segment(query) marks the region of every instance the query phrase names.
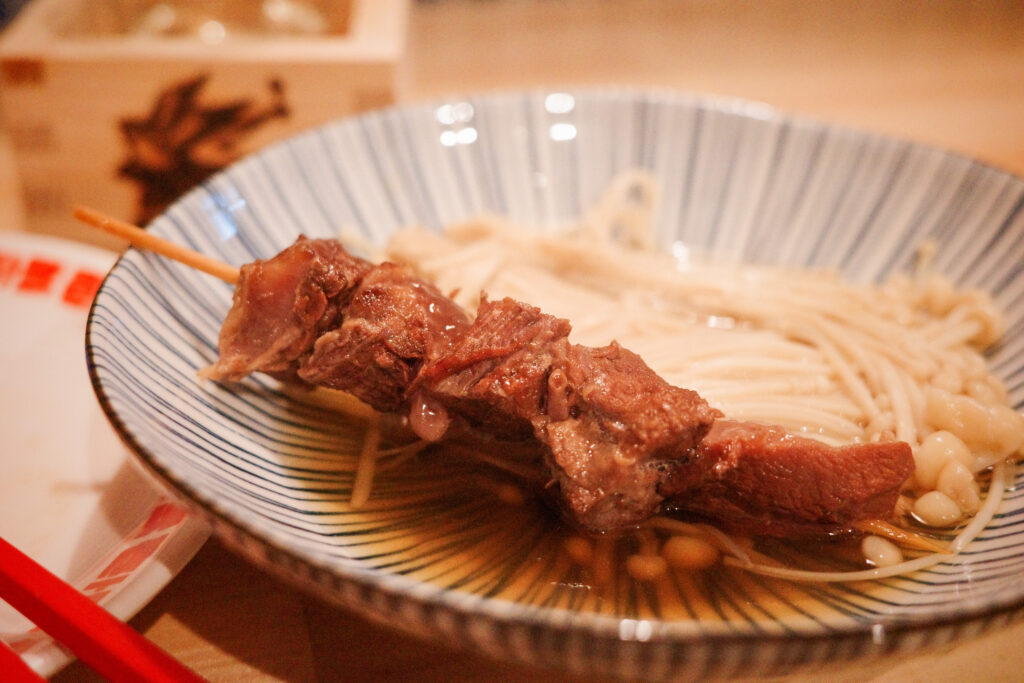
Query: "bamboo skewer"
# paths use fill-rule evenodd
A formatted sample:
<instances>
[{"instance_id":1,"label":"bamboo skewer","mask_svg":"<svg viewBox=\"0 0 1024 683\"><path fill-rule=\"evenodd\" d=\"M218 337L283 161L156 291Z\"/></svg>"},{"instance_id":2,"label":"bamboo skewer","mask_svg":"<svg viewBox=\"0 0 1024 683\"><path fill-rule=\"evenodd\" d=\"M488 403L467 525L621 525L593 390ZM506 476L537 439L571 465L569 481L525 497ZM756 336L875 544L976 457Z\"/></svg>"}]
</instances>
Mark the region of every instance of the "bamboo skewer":
<instances>
[{"instance_id":1,"label":"bamboo skewer","mask_svg":"<svg viewBox=\"0 0 1024 683\"><path fill-rule=\"evenodd\" d=\"M239 276L238 268L149 233L139 227L112 217L90 208L80 206L75 208L73 214L80 221L127 240L135 247L148 250L214 276L230 284L237 284Z\"/></svg>"}]
</instances>

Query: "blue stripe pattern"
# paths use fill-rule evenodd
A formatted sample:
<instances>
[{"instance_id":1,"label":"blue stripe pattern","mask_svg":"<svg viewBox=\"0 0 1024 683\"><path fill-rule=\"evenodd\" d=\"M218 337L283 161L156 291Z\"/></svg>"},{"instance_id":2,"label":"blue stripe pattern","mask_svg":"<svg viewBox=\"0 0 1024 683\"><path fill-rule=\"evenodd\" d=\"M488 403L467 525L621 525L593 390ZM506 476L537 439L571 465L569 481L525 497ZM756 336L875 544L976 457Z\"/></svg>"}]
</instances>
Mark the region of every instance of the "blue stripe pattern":
<instances>
[{"instance_id":1,"label":"blue stripe pattern","mask_svg":"<svg viewBox=\"0 0 1024 683\"><path fill-rule=\"evenodd\" d=\"M579 572L558 562L557 542L534 517L511 514L486 498L454 495L445 482L481 474L471 466L437 462L435 482L397 470L380 480L365 511L347 510L362 424L292 400L270 379L254 376L236 387L199 381L195 374L215 357L218 328L231 300L231 286L155 256L130 249L107 277L91 311L86 349L94 386L108 416L144 464L208 518L224 541L274 573L312 588L332 600L428 636L454 639L492 654L589 673L651 678L786 672L792 665L913 650L997 627L1018 613L1024 598L1024 502L1019 473L993 524L960 557L911 576L846 585L789 584L728 572L697 575L692 586L677 582L665 594L640 584L623 585L602 603L572 588ZM153 232L235 265L273 255L301 233L324 238L350 228L380 243L407 223L433 228L488 212L545 229L580 215L620 171L643 166L658 175L664 193L656 233L664 248L680 241L696 252L762 263L837 268L853 281L872 282L910 267L923 240L937 241L936 267L960 285L989 289L1008 316L1009 335L989 357L1018 410L1024 401L1024 180L940 150L785 116L762 105L657 91L585 90L491 94L383 111L334 123L263 150L194 189L151 225Z\"/></svg>"}]
</instances>

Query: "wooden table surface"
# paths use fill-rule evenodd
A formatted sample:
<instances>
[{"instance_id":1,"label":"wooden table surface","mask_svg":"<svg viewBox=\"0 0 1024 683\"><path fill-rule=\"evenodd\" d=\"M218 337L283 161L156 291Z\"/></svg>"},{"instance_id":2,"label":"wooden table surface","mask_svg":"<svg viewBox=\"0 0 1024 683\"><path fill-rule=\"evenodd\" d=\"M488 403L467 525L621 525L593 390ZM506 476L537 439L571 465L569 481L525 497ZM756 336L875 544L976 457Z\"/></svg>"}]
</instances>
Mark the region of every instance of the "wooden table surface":
<instances>
[{"instance_id":1,"label":"wooden table surface","mask_svg":"<svg viewBox=\"0 0 1024 683\"><path fill-rule=\"evenodd\" d=\"M967 154L1024 174L1024 2L1007 2L795 0L630 0L621 2L576 0L438 0L413 4L405 100L417 100L454 93L517 87L583 84L655 85L750 98L808 116L934 144ZM219 681L408 680L565 680L556 673L534 670L411 639L321 603L255 570L211 539L191 564L130 623L206 678ZM832 679L856 681L928 681L1021 680L1024 663L1024 624L902 661L886 660L850 667ZM22 222L10 152L0 133L0 227L15 228ZM75 663L56 676L57 681L93 680L91 672Z\"/></svg>"}]
</instances>

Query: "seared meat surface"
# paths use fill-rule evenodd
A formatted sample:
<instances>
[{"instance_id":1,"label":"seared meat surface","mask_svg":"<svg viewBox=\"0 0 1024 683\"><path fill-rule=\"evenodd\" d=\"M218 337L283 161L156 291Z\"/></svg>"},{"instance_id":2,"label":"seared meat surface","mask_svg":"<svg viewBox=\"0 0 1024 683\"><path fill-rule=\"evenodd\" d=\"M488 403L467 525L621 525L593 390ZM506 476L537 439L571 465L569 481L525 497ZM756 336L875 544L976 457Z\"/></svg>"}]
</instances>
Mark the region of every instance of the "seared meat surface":
<instances>
[{"instance_id":1,"label":"seared meat surface","mask_svg":"<svg viewBox=\"0 0 1024 683\"><path fill-rule=\"evenodd\" d=\"M544 314L535 307L506 299L498 302L482 301L475 320L449 352L424 366L416 382L417 387L422 386L452 414L461 416L473 425L503 438L526 438L533 434L532 418L544 409L549 378L556 356L564 356L571 327L567 321Z\"/></svg>"},{"instance_id":2,"label":"seared meat surface","mask_svg":"<svg viewBox=\"0 0 1024 683\"><path fill-rule=\"evenodd\" d=\"M662 479L674 470L692 467L693 451L720 414L695 392L669 385L633 353L614 343L597 349L573 345L551 373L548 385L548 411L533 418L538 438L550 448L562 494L578 521L590 529L616 528L641 521L658 512L664 496L659 490Z\"/></svg>"},{"instance_id":3,"label":"seared meat surface","mask_svg":"<svg viewBox=\"0 0 1024 683\"><path fill-rule=\"evenodd\" d=\"M346 252L336 241L301 238L274 258L245 265L219 340L220 359L204 373L214 379L236 380L258 370L288 380L348 391L380 411L408 413L412 430L431 442L443 438L453 420L504 440L537 440L545 452L545 473L566 518L584 528L598 533L638 524L665 507L695 513L746 533L801 537L847 533L858 519L891 517L900 486L914 468L909 445L902 443L865 444L836 448L768 426L728 421L695 392L669 385L633 353L615 343L598 349L569 343L570 323L512 299L482 302L475 319L405 266L388 263L375 266Z\"/></svg>"},{"instance_id":4,"label":"seared meat surface","mask_svg":"<svg viewBox=\"0 0 1024 683\"><path fill-rule=\"evenodd\" d=\"M316 338L310 355L302 360L297 375L310 384L348 391L378 410L393 412L409 407L407 391L425 361L444 355L469 325L469 316L449 298L444 296L432 285L414 277L407 267L384 263L365 275L353 294L340 325Z\"/></svg>"},{"instance_id":5,"label":"seared meat surface","mask_svg":"<svg viewBox=\"0 0 1024 683\"><path fill-rule=\"evenodd\" d=\"M726 527L749 534L794 538L851 533L851 522L867 519L885 519L891 516L902 485L914 470L910 445L904 442L863 443L834 447L812 439L792 435L775 426L719 419L697 448L697 467L687 472L678 470L661 485L669 507L705 516Z\"/></svg>"},{"instance_id":6,"label":"seared meat surface","mask_svg":"<svg viewBox=\"0 0 1024 683\"><path fill-rule=\"evenodd\" d=\"M606 530L636 524L656 513L663 499L658 485L665 472L690 460L690 454L719 414L695 392L671 386L659 377L637 355L615 344L598 349L569 344L570 324L512 299L482 303L475 321L449 353L426 365L418 378L423 390L443 404L450 414L462 416L476 426L509 437L532 434L548 448L550 474L559 487L563 505L573 521L591 530Z\"/></svg>"},{"instance_id":7,"label":"seared meat surface","mask_svg":"<svg viewBox=\"0 0 1024 683\"><path fill-rule=\"evenodd\" d=\"M241 267L239 280L233 295L233 304L222 326L219 339L219 360L204 371L204 376L218 380L238 380L256 371L291 378L295 376L297 359L306 354L320 335L334 327L357 284L374 267L369 262L352 256L335 240L311 240L300 236L295 243L270 260L259 260Z\"/></svg>"}]
</instances>

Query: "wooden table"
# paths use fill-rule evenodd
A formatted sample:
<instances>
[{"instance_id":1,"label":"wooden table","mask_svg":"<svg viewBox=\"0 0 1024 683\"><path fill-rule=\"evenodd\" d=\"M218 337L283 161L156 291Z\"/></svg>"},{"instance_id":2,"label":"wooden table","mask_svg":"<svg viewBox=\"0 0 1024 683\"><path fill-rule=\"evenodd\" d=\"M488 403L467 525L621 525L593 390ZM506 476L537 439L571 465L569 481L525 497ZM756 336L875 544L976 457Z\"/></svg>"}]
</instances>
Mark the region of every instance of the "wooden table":
<instances>
[{"instance_id":1,"label":"wooden table","mask_svg":"<svg viewBox=\"0 0 1024 683\"><path fill-rule=\"evenodd\" d=\"M439 0L415 4L411 18L406 100L418 100L452 93L529 86L613 83L652 85L746 97L813 117L943 146L1024 174L1024 5L1018 1L965 3L953 0L891 2L832 0L630 0L621 2L576 0ZM248 566L212 539L178 578L130 623L202 675L214 680L504 680L563 680L557 673L537 671L413 640L320 603ZM926 681L1020 680L1024 665L1024 624L905 661L884 661L855 666L830 679L863 681ZM21 220L9 150L0 143L0 227L16 227ZM57 676L58 681L91 680L90 672L76 663Z\"/></svg>"}]
</instances>

